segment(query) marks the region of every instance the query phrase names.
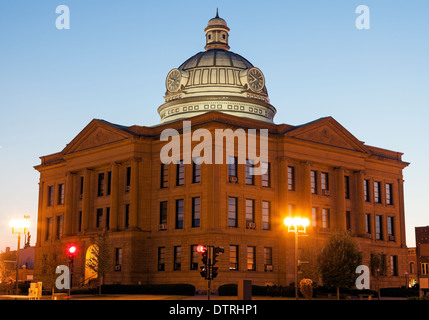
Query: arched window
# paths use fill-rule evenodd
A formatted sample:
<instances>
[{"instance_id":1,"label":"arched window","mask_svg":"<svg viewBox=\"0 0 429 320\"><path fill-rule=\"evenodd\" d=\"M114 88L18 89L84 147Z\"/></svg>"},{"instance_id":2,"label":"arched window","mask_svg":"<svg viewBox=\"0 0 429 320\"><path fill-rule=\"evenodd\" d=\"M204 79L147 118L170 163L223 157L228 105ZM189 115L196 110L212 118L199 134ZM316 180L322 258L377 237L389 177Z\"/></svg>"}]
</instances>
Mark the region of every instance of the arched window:
<instances>
[{"instance_id":1,"label":"arched window","mask_svg":"<svg viewBox=\"0 0 429 320\"><path fill-rule=\"evenodd\" d=\"M97 273L94 269L98 268L98 261L96 255L97 250L98 252L98 247L96 244L92 244L94 245L89 246L86 252L85 261L85 284L94 279L98 278L98 274Z\"/></svg>"}]
</instances>

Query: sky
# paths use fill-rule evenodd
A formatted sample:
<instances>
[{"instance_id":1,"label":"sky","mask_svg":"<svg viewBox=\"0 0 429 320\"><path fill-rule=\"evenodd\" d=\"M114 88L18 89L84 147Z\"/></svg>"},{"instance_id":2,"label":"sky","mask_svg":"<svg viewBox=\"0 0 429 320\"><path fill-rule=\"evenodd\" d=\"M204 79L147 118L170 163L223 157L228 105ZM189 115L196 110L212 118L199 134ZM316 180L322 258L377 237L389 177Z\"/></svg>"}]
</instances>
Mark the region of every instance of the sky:
<instances>
[{"instance_id":1,"label":"sky","mask_svg":"<svg viewBox=\"0 0 429 320\"><path fill-rule=\"evenodd\" d=\"M31 246L36 240L39 176L34 166L40 164L39 157L61 151L92 119L96 118L123 125L151 126L161 122L156 109L163 103L166 73L203 49L205 44L204 29L219 7L219 15L226 20L231 30L229 40L232 51L244 56L264 73L271 103L278 110L273 122L300 125L330 115L361 141L367 144L404 153L403 160L411 164L404 170L405 206L407 246L415 246L414 226L429 226L429 209L427 205L429 190L429 148L427 126L429 115L429 2L421 0L398 1L394 0L300 0L258 1L250 0L218 1L184 0L180 1L160 0L147 1L129 0L1 0L0 5L0 251L8 246L15 251L17 241L9 226L9 220L30 216ZM58 29L56 7L66 5L70 11L70 29ZM369 8L370 29L358 29L355 24L363 12L355 13L360 4Z\"/></svg>"}]
</instances>

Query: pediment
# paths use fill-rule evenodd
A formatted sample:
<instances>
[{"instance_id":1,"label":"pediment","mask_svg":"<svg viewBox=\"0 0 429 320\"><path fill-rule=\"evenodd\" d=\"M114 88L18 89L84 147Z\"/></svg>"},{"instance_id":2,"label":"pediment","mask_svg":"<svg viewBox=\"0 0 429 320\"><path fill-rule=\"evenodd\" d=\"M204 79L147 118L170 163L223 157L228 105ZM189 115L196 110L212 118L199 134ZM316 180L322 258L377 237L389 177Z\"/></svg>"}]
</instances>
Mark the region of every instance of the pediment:
<instances>
[{"instance_id":1,"label":"pediment","mask_svg":"<svg viewBox=\"0 0 429 320\"><path fill-rule=\"evenodd\" d=\"M321 144L332 146L345 149L367 153L369 152L365 145L331 117L328 117L299 127L289 132L288 136L298 139Z\"/></svg>"},{"instance_id":2,"label":"pediment","mask_svg":"<svg viewBox=\"0 0 429 320\"><path fill-rule=\"evenodd\" d=\"M102 121L94 120L72 140L63 151L63 154L69 154L81 151L95 148L109 144L121 141L130 138L131 134L124 131L114 126Z\"/></svg>"}]
</instances>

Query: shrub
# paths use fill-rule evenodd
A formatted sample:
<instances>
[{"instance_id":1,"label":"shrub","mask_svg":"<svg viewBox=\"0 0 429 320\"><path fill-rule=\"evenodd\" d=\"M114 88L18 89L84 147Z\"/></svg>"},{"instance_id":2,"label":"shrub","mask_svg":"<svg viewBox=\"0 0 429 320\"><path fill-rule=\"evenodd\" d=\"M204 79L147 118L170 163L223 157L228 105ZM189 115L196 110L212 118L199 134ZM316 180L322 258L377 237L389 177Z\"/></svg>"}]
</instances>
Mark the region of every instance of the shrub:
<instances>
[{"instance_id":1,"label":"shrub","mask_svg":"<svg viewBox=\"0 0 429 320\"><path fill-rule=\"evenodd\" d=\"M390 288L381 288L380 291L380 296L391 297L405 297L403 298L410 297L414 297L419 295L417 290L409 289L403 288L405 287L394 287Z\"/></svg>"}]
</instances>

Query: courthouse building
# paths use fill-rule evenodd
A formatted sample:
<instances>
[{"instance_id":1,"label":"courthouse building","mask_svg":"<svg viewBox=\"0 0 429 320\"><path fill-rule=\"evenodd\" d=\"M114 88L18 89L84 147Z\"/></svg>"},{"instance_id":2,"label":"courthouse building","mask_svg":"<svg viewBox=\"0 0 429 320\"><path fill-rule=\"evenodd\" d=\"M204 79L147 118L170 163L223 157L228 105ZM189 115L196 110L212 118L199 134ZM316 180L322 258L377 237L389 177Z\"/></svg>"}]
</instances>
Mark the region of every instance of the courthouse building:
<instances>
[{"instance_id":1,"label":"courthouse building","mask_svg":"<svg viewBox=\"0 0 429 320\"><path fill-rule=\"evenodd\" d=\"M330 116L299 125L275 124L274 119L277 110L270 102L263 72L242 56L229 50L229 29L226 22L217 15L206 25L206 48L167 74L165 100L158 110L161 122L152 126L123 126L94 118L61 152L41 157L41 163L34 168L40 172L36 259L36 269L40 268L51 247L74 244L78 247L73 270L73 287L83 282L91 274L86 266L96 234L106 233L110 246L111 268L104 278L105 284L145 284L190 283L201 289L206 288L206 282L199 273L201 262L196 250L197 245L206 244L224 247L225 251L218 261L219 273L212 286L216 289L220 284L235 283L241 279L250 279L257 285L289 285L294 282L294 238L281 223L286 216L304 216L311 220L306 237L300 238L300 259L308 261L307 267L313 263L308 254L335 232L348 231L358 241L364 264L368 265L372 254L382 254L387 258L388 272L378 279L382 287L404 285L404 275L408 269L404 214L403 169L409 164L402 160L402 153L366 145ZM251 129L268 131L268 147L267 172L261 175L251 175L252 159L238 164L238 146L233 156L234 164L187 163L183 160L190 157L188 149L180 149L180 162L165 164L160 161L160 152L167 142L160 139L165 129L176 129L184 143L184 120L191 122L193 133L209 133L215 143L215 129L230 129L236 133L243 129L247 138ZM192 150L208 135L191 138ZM214 142L210 157L214 160L216 146Z\"/></svg>"}]
</instances>

